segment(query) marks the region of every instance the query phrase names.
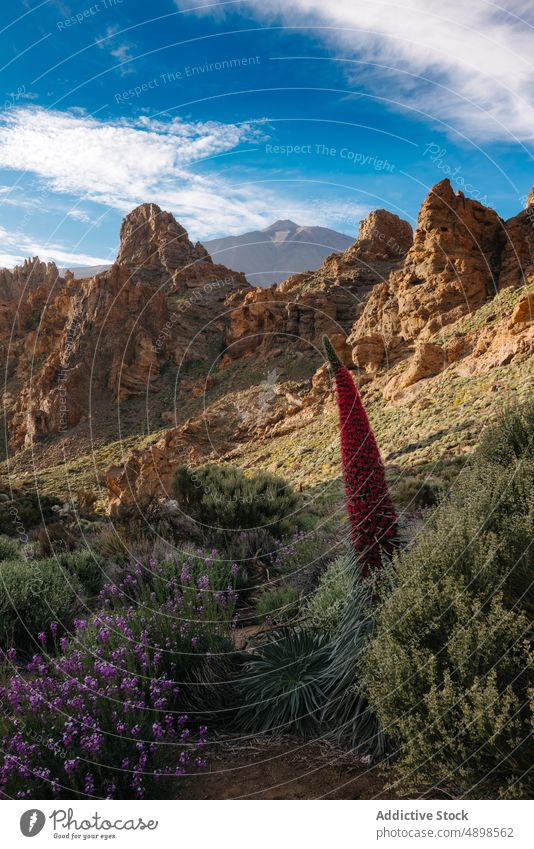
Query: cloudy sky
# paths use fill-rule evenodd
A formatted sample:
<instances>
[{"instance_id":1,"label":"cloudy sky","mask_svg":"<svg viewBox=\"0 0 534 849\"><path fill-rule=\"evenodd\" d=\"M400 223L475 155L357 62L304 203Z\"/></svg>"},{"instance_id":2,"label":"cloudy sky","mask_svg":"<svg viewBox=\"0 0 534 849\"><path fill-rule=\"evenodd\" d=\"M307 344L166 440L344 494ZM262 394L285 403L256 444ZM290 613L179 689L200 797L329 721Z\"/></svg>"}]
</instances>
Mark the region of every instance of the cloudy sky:
<instances>
[{"instance_id":1,"label":"cloudy sky","mask_svg":"<svg viewBox=\"0 0 534 849\"><path fill-rule=\"evenodd\" d=\"M358 221L372 208L385 207L414 222L421 200L432 185L447 175L458 189L496 208L504 218L516 213L533 182L534 98L534 8L529 0L450 2L436 5L420 0L399 0L393 4L379 0L253 0L203 3L195 0L9 0L0 12L0 264L9 266L33 253L70 266L107 263L115 256L121 217L140 202L151 201L174 213L195 241L263 227L280 218L327 226L356 236Z\"/></svg>"}]
</instances>

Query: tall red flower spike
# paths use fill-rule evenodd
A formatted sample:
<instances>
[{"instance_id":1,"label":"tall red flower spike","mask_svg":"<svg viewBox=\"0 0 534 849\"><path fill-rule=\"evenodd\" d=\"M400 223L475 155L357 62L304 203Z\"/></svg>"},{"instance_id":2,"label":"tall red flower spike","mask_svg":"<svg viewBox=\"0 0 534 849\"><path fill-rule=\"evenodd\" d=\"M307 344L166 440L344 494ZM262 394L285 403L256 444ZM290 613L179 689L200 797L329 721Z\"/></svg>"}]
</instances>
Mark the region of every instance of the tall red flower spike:
<instances>
[{"instance_id":1,"label":"tall red flower spike","mask_svg":"<svg viewBox=\"0 0 534 849\"><path fill-rule=\"evenodd\" d=\"M397 535L397 518L386 481L384 468L376 441L358 391L351 374L339 359L329 339L325 336L323 340L326 353L334 373L336 383L341 435L342 463L346 497L346 503L351 529L353 544L361 559L363 576L367 576L373 570L381 567L381 548L389 555L395 546Z\"/></svg>"}]
</instances>

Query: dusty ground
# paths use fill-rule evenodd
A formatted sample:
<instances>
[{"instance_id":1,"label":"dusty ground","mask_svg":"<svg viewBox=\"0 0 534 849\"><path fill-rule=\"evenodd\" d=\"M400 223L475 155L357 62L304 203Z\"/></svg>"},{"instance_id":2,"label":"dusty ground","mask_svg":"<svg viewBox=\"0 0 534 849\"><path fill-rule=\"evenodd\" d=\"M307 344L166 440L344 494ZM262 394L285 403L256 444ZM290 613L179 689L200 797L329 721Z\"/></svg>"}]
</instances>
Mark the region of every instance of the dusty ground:
<instances>
[{"instance_id":1,"label":"dusty ground","mask_svg":"<svg viewBox=\"0 0 534 849\"><path fill-rule=\"evenodd\" d=\"M264 799L268 800L317 799L354 799L397 798L393 792L385 789L386 782L380 767L363 763L350 754L324 742L306 742L296 738L272 739L241 739L237 737L216 742L209 753L209 764L206 770L181 782L181 797L189 799Z\"/></svg>"}]
</instances>

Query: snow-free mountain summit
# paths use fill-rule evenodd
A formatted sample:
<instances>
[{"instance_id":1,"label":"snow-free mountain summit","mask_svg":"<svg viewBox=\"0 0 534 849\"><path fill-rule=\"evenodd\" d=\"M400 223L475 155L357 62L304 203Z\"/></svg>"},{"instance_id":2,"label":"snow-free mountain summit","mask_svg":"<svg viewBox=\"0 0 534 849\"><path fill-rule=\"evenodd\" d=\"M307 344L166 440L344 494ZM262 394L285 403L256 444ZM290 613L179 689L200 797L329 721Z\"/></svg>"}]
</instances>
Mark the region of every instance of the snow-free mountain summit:
<instances>
[{"instance_id":1,"label":"snow-free mountain summit","mask_svg":"<svg viewBox=\"0 0 534 849\"><path fill-rule=\"evenodd\" d=\"M345 251L353 242L355 238L321 226L301 226L288 219L278 220L265 229L248 232L242 235L225 237L203 242L206 248L216 263L223 263L229 267L244 273L253 285L264 286L280 282L292 274L319 268L329 254L335 251Z\"/></svg>"}]
</instances>

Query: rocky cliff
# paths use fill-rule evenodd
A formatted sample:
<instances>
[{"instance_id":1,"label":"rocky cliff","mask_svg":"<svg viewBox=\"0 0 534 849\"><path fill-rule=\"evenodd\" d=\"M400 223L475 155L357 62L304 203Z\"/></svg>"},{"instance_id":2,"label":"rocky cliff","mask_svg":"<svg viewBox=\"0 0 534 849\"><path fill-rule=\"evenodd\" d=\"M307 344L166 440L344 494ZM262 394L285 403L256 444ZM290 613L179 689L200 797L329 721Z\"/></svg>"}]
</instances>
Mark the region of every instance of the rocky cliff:
<instances>
[{"instance_id":1,"label":"rocky cliff","mask_svg":"<svg viewBox=\"0 0 534 849\"><path fill-rule=\"evenodd\" d=\"M373 288L386 279L401 263L412 243L412 230L409 224L387 210L377 210L361 223L357 241L342 253L335 253L329 256L318 271L293 275L282 283L265 289L254 289L235 305L230 314L226 353L229 358L241 357L243 354L287 344L305 349L311 354L320 350L323 333L344 338L360 314Z\"/></svg>"},{"instance_id":2,"label":"rocky cliff","mask_svg":"<svg viewBox=\"0 0 534 849\"><path fill-rule=\"evenodd\" d=\"M460 192L454 193L449 181L444 180L432 188L422 204L412 245L400 268L380 286L376 287L352 334L353 341L361 340L366 336L380 334L384 340L385 347L390 349L416 339L429 339L447 325L482 306L498 289L498 280L505 235L503 223L495 211L467 198Z\"/></svg>"},{"instance_id":3,"label":"rocky cliff","mask_svg":"<svg viewBox=\"0 0 534 849\"><path fill-rule=\"evenodd\" d=\"M201 262L212 263L209 255L200 243L193 245L190 241L186 231L175 219L172 214L161 210L156 204L148 203L135 208L122 222L120 234L120 246L116 260L116 264L129 269L132 275L139 279L145 279L152 283L173 283L176 276L183 272L187 273L188 269L196 263Z\"/></svg>"},{"instance_id":4,"label":"rocky cliff","mask_svg":"<svg viewBox=\"0 0 534 849\"><path fill-rule=\"evenodd\" d=\"M453 191L448 180L435 185L423 202L413 237L410 225L380 209L362 222L356 243L343 253L331 255L317 272L292 276L280 285L227 299L232 308L226 334L226 357L221 368L241 359L277 364L301 350L320 367L312 377L299 383L281 378L273 385L268 404L255 390L228 394L205 407L200 414L168 430L150 450L132 453L125 462L109 468L106 479L112 511L119 509L135 493L136 497L168 491L175 463L227 459L252 468L258 466L285 473L302 484L329 478L336 468L337 441L324 441L326 431L335 434L335 412L328 373L317 351L322 333L332 334L342 358L352 363L387 457L421 462L449 452L468 450L479 435L478 415L485 420L502 401L502 394L523 397L532 387L534 332L534 289L531 206L506 223L494 211Z\"/></svg>"},{"instance_id":5,"label":"rocky cliff","mask_svg":"<svg viewBox=\"0 0 534 849\"><path fill-rule=\"evenodd\" d=\"M109 465L102 479L112 512L134 499L167 493L173 470L179 462L231 461L248 468L268 468L306 486L333 479L339 471L335 410L329 377L321 352L321 337L326 331L357 377L387 463L406 468L470 450L482 425L506 398L520 398L531 392L534 367L534 191L525 209L504 223L495 212L468 198L443 181L432 188L422 204L414 234L408 223L381 209L361 223L356 242L342 253L332 254L317 271L294 275L270 289L252 289L242 275L213 263L201 245L193 245L175 219L151 203L137 208L123 221L118 259L109 271L86 280L53 278L57 271L34 262L37 286L27 287L28 271L3 275L2 337L6 345L6 327L13 328L8 365L7 409L13 450L32 444L32 459L45 473L57 444L72 458L87 451L87 432L92 431L115 417L130 436L126 453L105 449L108 432L102 432L93 471L97 476ZM11 466L24 471L24 453L15 456ZM43 435L53 440L40 449Z\"/></svg>"},{"instance_id":6,"label":"rocky cliff","mask_svg":"<svg viewBox=\"0 0 534 849\"><path fill-rule=\"evenodd\" d=\"M9 422L10 442L14 450L33 444L40 436L65 432L98 411L98 416L112 416L114 403L150 392L164 363L203 359L222 342L225 321L222 306L228 293L250 289L244 276L214 263L201 245L193 245L173 216L153 204L144 204L125 217L117 260L109 270L88 279L59 279L56 267L34 261L0 277L9 298L2 315L4 338L13 332L8 358L8 371L14 373L17 395Z\"/></svg>"}]
</instances>

